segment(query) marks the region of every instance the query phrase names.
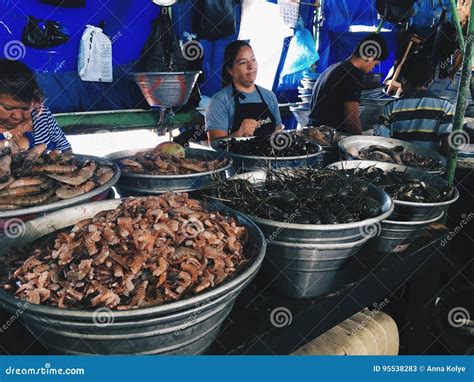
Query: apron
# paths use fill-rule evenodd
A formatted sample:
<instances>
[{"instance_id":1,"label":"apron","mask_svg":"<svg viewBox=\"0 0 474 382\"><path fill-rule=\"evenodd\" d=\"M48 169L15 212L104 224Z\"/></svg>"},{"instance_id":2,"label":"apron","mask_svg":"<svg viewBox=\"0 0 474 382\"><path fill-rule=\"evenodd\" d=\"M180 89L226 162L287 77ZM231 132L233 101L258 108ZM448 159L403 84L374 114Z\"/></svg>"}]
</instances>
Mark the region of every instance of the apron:
<instances>
[{"instance_id":1,"label":"apron","mask_svg":"<svg viewBox=\"0 0 474 382\"><path fill-rule=\"evenodd\" d=\"M276 127L276 119L269 109L267 104L264 100L258 85L256 88L262 102L254 103L240 103L239 98L239 93L235 88L233 84L233 96L235 104L235 112L233 124L230 134L236 132L240 127L243 120L248 118L262 121L261 127L255 130L255 135L268 135L274 132Z\"/></svg>"}]
</instances>

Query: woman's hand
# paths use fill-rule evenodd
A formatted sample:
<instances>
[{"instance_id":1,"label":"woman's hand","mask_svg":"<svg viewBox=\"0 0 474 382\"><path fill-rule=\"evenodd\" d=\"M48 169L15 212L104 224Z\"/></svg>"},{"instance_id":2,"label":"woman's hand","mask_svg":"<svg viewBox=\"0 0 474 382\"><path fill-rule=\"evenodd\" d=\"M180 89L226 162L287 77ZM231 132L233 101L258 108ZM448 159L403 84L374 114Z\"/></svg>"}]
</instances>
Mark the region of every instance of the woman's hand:
<instances>
[{"instance_id":1,"label":"woman's hand","mask_svg":"<svg viewBox=\"0 0 474 382\"><path fill-rule=\"evenodd\" d=\"M234 136L239 137L243 137L254 136L255 130L260 127L260 123L257 120L253 119L244 119L241 124L239 129L235 132Z\"/></svg>"}]
</instances>

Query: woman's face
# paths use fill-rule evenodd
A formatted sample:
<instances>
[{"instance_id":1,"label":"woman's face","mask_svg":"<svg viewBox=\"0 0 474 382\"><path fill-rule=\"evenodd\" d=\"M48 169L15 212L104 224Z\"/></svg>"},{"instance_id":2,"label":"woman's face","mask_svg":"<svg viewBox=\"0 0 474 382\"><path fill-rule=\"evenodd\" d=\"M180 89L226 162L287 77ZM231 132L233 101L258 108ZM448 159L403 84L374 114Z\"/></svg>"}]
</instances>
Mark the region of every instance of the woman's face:
<instances>
[{"instance_id":1,"label":"woman's face","mask_svg":"<svg viewBox=\"0 0 474 382\"><path fill-rule=\"evenodd\" d=\"M23 102L12 96L8 95L0 95L0 126L8 129L12 129L18 126L27 120L31 117L32 105Z\"/></svg>"},{"instance_id":2,"label":"woman's face","mask_svg":"<svg viewBox=\"0 0 474 382\"><path fill-rule=\"evenodd\" d=\"M239 51L233 63L232 68L228 70L233 79L234 84L240 85L244 87L249 87L253 85L256 79L257 74L258 70L258 65L252 49L249 47L242 47Z\"/></svg>"}]
</instances>

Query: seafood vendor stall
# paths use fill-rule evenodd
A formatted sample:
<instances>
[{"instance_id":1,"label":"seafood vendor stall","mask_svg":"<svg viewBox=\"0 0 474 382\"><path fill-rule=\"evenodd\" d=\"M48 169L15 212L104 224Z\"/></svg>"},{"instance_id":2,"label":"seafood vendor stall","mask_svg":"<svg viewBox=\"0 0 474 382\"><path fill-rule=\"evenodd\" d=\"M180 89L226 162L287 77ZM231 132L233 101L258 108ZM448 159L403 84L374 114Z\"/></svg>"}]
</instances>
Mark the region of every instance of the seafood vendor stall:
<instances>
[{"instance_id":1,"label":"seafood vendor stall","mask_svg":"<svg viewBox=\"0 0 474 382\"><path fill-rule=\"evenodd\" d=\"M414 16L403 17L376 2L346 0L305 2L246 1L216 10L212 1L195 4L177 0L135 1L127 5L102 5L115 16L80 41L79 68L67 45L79 30L75 26L92 14L96 0L79 5L73 31L41 69L34 58L39 48L26 44L23 58L33 69L45 95L24 105L0 86L0 354L27 355L257 355L322 354L319 344L330 336L335 344L330 354L352 354L338 335L363 344L367 355L471 354L473 302L461 296L472 294L472 196L474 169L470 130L463 127L474 37L474 16L465 39L454 26L450 42L440 46L445 22L459 19L447 1L442 12L425 13L424 25L437 25L436 40L418 36L422 1L407 2ZM425 129L397 135L388 126L397 120L382 107L408 98L406 71L401 68L419 52L428 52L440 75L455 76L461 67L450 48L460 46L464 62L456 106L434 95L419 97L444 103L446 115L432 117L439 108L428 105L419 119L419 106L399 111L405 127L420 119ZM343 62L364 85L329 91L326 96L341 95L333 107L318 113L349 113L354 128L292 119L291 112L311 111L314 122L324 120L312 112L332 69ZM368 126L358 114L360 91L381 95ZM8 128L18 108L31 124ZM468 317L451 325L454 299ZM103 71L95 74L94 59L84 59L89 42ZM384 315L392 324L390 337L374 318ZM51 2L41 1L36 9L43 18ZM354 325L356 316L372 317L370 324ZM123 30L111 31L127 20L134 33ZM434 120L438 128L434 141L427 127ZM362 24L353 29L346 9ZM59 137L69 145L60 150L54 141ZM0 62L7 66L20 59L8 57ZM367 41L379 44L365 51ZM70 11L62 5L58 17ZM54 63L56 52L65 59ZM205 3L211 10L195 9ZM70 13L63 22L74 21Z\"/></svg>"}]
</instances>

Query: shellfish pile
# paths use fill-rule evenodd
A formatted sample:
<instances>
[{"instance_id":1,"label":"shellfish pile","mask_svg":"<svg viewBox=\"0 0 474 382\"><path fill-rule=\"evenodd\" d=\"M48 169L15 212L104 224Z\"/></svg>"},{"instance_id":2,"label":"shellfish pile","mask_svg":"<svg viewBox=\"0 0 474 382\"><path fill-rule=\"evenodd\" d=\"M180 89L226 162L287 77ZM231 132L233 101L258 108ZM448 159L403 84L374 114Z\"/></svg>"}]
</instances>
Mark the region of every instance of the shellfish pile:
<instances>
[{"instance_id":1,"label":"shellfish pile","mask_svg":"<svg viewBox=\"0 0 474 382\"><path fill-rule=\"evenodd\" d=\"M206 161L197 159L185 158L184 148L178 152L167 152L162 149L163 143L154 149L138 153L134 156L121 159L117 161L122 168L124 172L154 175L179 175L192 174L213 171L223 167L228 163L228 159ZM180 146L175 144L169 144L168 148L173 146L171 145Z\"/></svg>"},{"instance_id":2,"label":"shellfish pile","mask_svg":"<svg viewBox=\"0 0 474 382\"><path fill-rule=\"evenodd\" d=\"M348 149L347 151L353 158L363 160L370 160L408 166L409 167L416 167L431 170L443 170L444 166L442 162L437 159L411 151L407 150L402 146L397 146L389 148L377 145L373 145L359 150L352 148Z\"/></svg>"},{"instance_id":3,"label":"shellfish pile","mask_svg":"<svg viewBox=\"0 0 474 382\"><path fill-rule=\"evenodd\" d=\"M289 157L302 156L310 154L314 154L318 152L318 146L309 142L306 138L291 132L282 131L276 132L270 135L262 135L253 137L246 139L231 139L218 141L219 149L231 152L240 155L266 157Z\"/></svg>"},{"instance_id":4,"label":"shellfish pile","mask_svg":"<svg viewBox=\"0 0 474 382\"><path fill-rule=\"evenodd\" d=\"M57 151L46 153L46 145L40 145L28 151L13 153L7 143L0 145L0 210L12 210L52 203L60 200L72 198L86 193L109 182L114 177L114 169L105 162L97 162L93 160L84 160L72 154L63 154Z\"/></svg>"},{"instance_id":5,"label":"shellfish pile","mask_svg":"<svg viewBox=\"0 0 474 382\"><path fill-rule=\"evenodd\" d=\"M279 169L268 171L265 182L253 184L246 179L228 180L219 184L216 197L230 207L249 215L276 221L299 224L335 224L350 223L377 216L382 213L382 207L379 202L369 196L367 183L333 170L304 168L295 170Z\"/></svg>"},{"instance_id":6,"label":"shellfish pile","mask_svg":"<svg viewBox=\"0 0 474 382\"><path fill-rule=\"evenodd\" d=\"M169 194L165 195L125 199L115 210L103 211L92 218L79 221L72 229L56 234L51 243L12 253L6 260L11 270L8 278L3 284L4 289L31 303L51 305L63 308L93 308L103 306L120 310L161 304L170 301L174 301L218 285L234 275L247 261L243 254L247 236L247 227L239 226L234 219L218 212L208 212L200 202L188 198L187 194ZM25 260L21 255L34 253Z\"/></svg>"},{"instance_id":7,"label":"shellfish pile","mask_svg":"<svg viewBox=\"0 0 474 382\"><path fill-rule=\"evenodd\" d=\"M452 199L454 194L454 188L449 185L443 187L439 187L428 179L419 179L405 171L399 171L394 169L387 171L373 166L362 169L348 169L344 170L346 174L365 180L385 190L394 200L423 203L436 203L446 201Z\"/></svg>"}]
</instances>

